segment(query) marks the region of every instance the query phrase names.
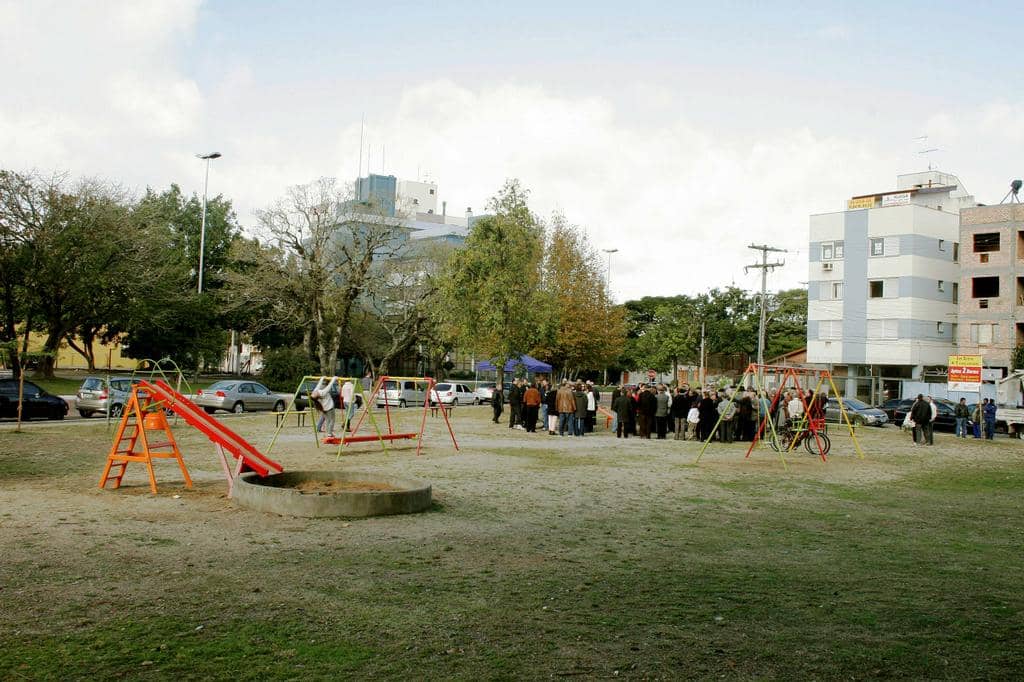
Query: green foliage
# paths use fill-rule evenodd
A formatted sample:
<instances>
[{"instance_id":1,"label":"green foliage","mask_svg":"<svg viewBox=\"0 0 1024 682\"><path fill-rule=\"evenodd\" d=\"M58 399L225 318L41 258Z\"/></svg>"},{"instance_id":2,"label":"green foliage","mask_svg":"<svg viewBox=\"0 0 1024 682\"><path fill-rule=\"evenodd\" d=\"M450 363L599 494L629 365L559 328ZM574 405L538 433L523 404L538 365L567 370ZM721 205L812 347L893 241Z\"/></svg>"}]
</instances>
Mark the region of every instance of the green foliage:
<instances>
[{"instance_id":1,"label":"green foliage","mask_svg":"<svg viewBox=\"0 0 1024 682\"><path fill-rule=\"evenodd\" d=\"M1012 356L1013 369L1024 369L1024 344L1019 344L1014 349Z\"/></svg>"},{"instance_id":2,"label":"green foliage","mask_svg":"<svg viewBox=\"0 0 1024 682\"><path fill-rule=\"evenodd\" d=\"M270 349L264 352L263 369L261 375L263 382L274 390L284 391L288 392L293 391L304 376L312 375L319 372L319 364L308 356L307 350L300 347Z\"/></svg>"},{"instance_id":3,"label":"green foliage","mask_svg":"<svg viewBox=\"0 0 1024 682\"><path fill-rule=\"evenodd\" d=\"M693 296L649 297L625 303L627 322L627 339L621 362L625 367L654 369L664 371L671 367L674 359L691 365L699 362L700 335L701 323L705 328L705 349L708 354L730 354L743 353L752 357L756 355L760 309L759 294L728 286ZM803 347L806 343L807 292L803 289L790 289L769 296L766 328L765 359Z\"/></svg>"},{"instance_id":4,"label":"green foliage","mask_svg":"<svg viewBox=\"0 0 1024 682\"><path fill-rule=\"evenodd\" d=\"M482 218L472 225L464 249L453 253L448 268L450 275L444 282L442 290L443 305L439 311L442 333L461 348L474 351L499 365L534 346L539 339L543 308L539 291L543 238L541 225L529 209L527 203L528 192L515 180L510 180L488 206L495 214Z\"/></svg>"}]
</instances>

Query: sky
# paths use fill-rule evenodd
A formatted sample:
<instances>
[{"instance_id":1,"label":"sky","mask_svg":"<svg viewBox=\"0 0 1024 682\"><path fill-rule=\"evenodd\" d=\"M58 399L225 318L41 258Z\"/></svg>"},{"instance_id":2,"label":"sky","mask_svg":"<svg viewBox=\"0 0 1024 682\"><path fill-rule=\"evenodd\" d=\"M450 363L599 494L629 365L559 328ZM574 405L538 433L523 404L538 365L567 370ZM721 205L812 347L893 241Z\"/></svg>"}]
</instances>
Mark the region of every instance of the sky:
<instances>
[{"instance_id":1,"label":"sky","mask_svg":"<svg viewBox=\"0 0 1024 682\"><path fill-rule=\"evenodd\" d=\"M223 153L211 166L210 192L232 199L243 229L256 231L255 210L272 204L288 187L328 176L350 183L360 171L360 128L366 121L361 171L433 179L450 213L484 212L488 199L511 177L529 189L532 208L543 218L557 211L587 231L594 250L617 249L610 259L610 284L618 301L653 295L693 294L717 286L760 287L752 242L787 249L784 266L769 275L769 289L799 286L807 279L808 216L842 209L850 196L895 188L895 175L933 167L956 174L981 203L996 203L1007 193L1009 181L1024 174L1024 89L1016 52L1018 6L1000 2L602 2L392 1L384 4L344 2L0 0L0 62L6 66L0 97L0 168L103 177L138 192L177 183L187 192L202 193L204 168L196 153Z\"/></svg>"}]
</instances>

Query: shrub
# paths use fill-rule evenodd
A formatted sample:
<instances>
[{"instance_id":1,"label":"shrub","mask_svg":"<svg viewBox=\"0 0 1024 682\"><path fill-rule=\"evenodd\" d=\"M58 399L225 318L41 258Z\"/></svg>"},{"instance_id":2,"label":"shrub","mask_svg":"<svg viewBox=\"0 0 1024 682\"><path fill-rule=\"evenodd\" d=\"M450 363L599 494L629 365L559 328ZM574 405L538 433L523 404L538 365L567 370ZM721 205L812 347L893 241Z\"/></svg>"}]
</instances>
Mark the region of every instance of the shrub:
<instances>
[{"instance_id":1,"label":"shrub","mask_svg":"<svg viewBox=\"0 0 1024 682\"><path fill-rule=\"evenodd\" d=\"M292 392L305 375L319 374L319 363L309 358L304 349L300 347L292 347L265 351L261 379L273 390Z\"/></svg>"}]
</instances>

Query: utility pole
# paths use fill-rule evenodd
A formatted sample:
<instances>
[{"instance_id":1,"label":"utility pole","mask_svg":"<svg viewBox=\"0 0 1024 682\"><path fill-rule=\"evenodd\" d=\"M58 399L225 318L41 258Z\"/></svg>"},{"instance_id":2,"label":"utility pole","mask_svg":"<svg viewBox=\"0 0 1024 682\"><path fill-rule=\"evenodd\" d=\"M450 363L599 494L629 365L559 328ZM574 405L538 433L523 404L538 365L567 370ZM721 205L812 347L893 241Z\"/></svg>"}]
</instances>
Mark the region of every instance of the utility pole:
<instances>
[{"instance_id":1,"label":"utility pole","mask_svg":"<svg viewBox=\"0 0 1024 682\"><path fill-rule=\"evenodd\" d=\"M767 276L768 271L785 265L785 261L768 263L767 258L769 252L776 252L787 253L785 249L762 245L751 244L747 248L762 251L762 262L744 267L745 273L751 269L761 269L761 275L760 325L759 323L757 365L764 365L764 347L765 343Z\"/></svg>"},{"instance_id":2,"label":"utility pole","mask_svg":"<svg viewBox=\"0 0 1024 682\"><path fill-rule=\"evenodd\" d=\"M705 324L702 320L701 327L700 358L700 363L698 379L699 381L699 386L702 392L706 382L705 355Z\"/></svg>"}]
</instances>

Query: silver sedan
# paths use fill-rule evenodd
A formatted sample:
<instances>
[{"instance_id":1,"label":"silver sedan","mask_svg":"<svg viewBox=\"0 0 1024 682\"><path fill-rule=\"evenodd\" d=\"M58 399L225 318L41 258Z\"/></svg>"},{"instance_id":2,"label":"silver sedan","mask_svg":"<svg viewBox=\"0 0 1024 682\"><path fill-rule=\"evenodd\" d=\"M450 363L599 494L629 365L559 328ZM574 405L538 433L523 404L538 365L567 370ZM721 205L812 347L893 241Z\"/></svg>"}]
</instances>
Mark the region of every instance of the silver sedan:
<instances>
[{"instance_id":1,"label":"silver sedan","mask_svg":"<svg viewBox=\"0 0 1024 682\"><path fill-rule=\"evenodd\" d=\"M271 391L261 383L239 380L227 380L217 382L205 389L199 389L194 402L211 414L218 410L222 410L238 413L249 411L270 410L277 412L284 411L288 397Z\"/></svg>"}]
</instances>

